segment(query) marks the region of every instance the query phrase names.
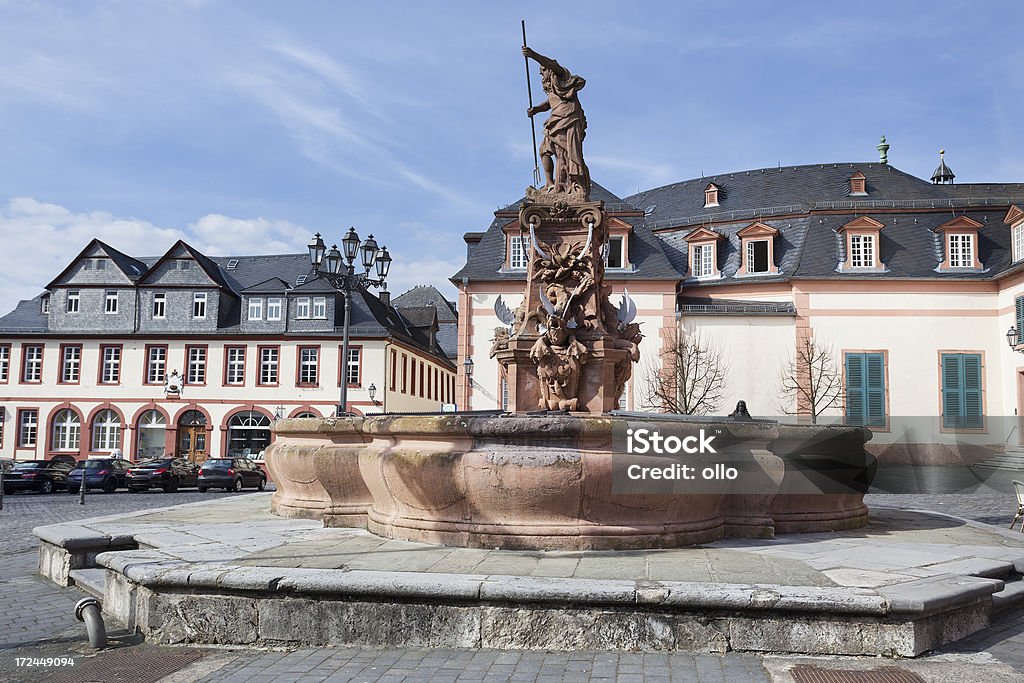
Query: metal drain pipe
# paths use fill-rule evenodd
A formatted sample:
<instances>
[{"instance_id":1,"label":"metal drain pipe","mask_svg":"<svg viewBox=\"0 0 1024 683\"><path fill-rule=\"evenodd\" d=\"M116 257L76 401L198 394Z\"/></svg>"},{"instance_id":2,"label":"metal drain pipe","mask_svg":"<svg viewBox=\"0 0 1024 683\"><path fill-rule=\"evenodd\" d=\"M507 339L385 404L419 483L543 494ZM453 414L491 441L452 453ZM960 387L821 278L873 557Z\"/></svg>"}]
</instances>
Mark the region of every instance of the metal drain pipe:
<instances>
[{"instance_id":1,"label":"metal drain pipe","mask_svg":"<svg viewBox=\"0 0 1024 683\"><path fill-rule=\"evenodd\" d=\"M107 639L105 627L101 613L101 604L95 597L86 597L79 601L75 608L75 615L76 619L85 623L87 630L90 646L97 649L105 648L107 644Z\"/></svg>"}]
</instances>

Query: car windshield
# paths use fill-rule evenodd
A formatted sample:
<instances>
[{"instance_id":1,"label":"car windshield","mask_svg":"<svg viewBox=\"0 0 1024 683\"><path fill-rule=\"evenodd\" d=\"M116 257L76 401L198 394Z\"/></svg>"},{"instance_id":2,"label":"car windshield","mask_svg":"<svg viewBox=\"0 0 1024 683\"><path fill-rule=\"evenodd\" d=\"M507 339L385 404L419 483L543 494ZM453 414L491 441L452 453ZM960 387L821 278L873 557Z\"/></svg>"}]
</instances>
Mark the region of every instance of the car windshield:
<instances>
[{"instance_id":1,"label":"car windshield","mask_svg":"<svg viewBox=\"0 0 1024 683\"><path fill-rule=\"evenodd\" d=\"M141 462L136 465L136 468L151 468L166 467L172 464L172 460L168 459L163 459L159 460L149 460Z\"/></svg>"},{"instance_id":2,"label":"car windshield","mask_svg":"<svg viewBox=\"0 0 1024 683\"><path fill-rule=\"evenodd\" d=\"M108 461L102 460L88 460L83 464L84 468L89 469L100 469L107 468L111 465Z\"/></svg>"},{"instance_id":3,"label":"car windshield","mask_svg":"<svg viewBox=\"0 0 1024 683\"><path fill-rule=\"evenodd\" d=\"M19 463L14 466L14 469L39 469L45 467L45 463L31 462L25 462L23 463Z\"/></svg>"},{"instance_id":4,"label":"car windshield","mask_svg":"<svg viewBox=\"0 0 1024 683\"><path fill-rule=\"evenodd\" d=\"M206 461L203 465L204 468L228 468L232 466L232 460L226 459L212 459Z\"/></svg>"}]
</instances>

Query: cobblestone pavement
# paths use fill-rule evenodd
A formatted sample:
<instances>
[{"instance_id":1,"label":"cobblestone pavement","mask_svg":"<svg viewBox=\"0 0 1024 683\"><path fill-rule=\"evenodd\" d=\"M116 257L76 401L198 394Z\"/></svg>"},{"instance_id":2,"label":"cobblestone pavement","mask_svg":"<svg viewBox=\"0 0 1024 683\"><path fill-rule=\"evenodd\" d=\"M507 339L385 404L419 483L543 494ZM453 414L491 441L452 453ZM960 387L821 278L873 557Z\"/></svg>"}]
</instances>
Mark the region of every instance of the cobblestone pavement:
<instances>
[{"instance_id":1,"label":"cobblestone pavement","mask_svg":"<svg viewBox=\"0 0 1024 683\"><path fill-rule=\"evenodd\" d=\"M713 655L582 652L564 653L475 650L331 648L281 651L212 649L199 661L162 680L166 683L201 681L245 681L251 683L278 681L561 681L791 681L789 667L808 658L741 654ZM211 499L229 494L183 492L175 494L93 494L85 506L78 506L77 497L61 494L46 496L23 494L7 497L0 515L0 653L0 681L42 681L60 672L63 680L103 680L99 678L77 678L66 669L16 667L15 657L73 657L84 676L83 664L116 653L118 648L94 656L85 645L85 628L73 619L72 607L82 594L75 589L63 589L36 576L36 544L30 529L40 525ZM912 661L888 661L869 658L821 658L813 660L820 667L861 669L896 665L916 671L926 681L976 680L984 673L987 682L1024 680L1024 615L1000 619L991 628L932 655ZM1007 526L1015 508L1012 493L944 495L874 495L867 498L870 505L936 510L992 524ZM116 646L132 648L142 662L154 653L169 651L113 632ZM1002 664L1010 665L1019 673L1010 675Z\"/></svg>"}]
</instances>

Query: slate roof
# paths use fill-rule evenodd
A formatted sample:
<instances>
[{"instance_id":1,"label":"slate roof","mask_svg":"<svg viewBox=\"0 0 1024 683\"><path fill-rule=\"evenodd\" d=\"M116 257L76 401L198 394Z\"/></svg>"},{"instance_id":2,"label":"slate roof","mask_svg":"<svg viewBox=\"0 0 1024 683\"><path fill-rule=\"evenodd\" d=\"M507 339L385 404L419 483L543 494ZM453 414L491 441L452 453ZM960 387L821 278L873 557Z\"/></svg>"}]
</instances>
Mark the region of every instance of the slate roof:
<instances>
[{"instance_id":1,"label":"slate roof","mask_svg":"<svg viewBox=\"0 0 1024 683\"><path fill-rule=\"evenodd\" d=\"M601 200L606 202L606 211L611 215L630 224L633 228L629 243L628 259L633 266L632 270L608 270L605 276L611 280L680 280L679 273L667 256L662 242L651 232L643 218L635 215L635 208L594 182L591 194L591 200ZM520 281L524 279L524 270L504 270L506 242L502 227L517 219L519 206L524 198L495 212L495 217L479 242L467 243L467 262L450 280L457 285L464 279L493 281L498 280Z\"/></svg>"},{"instance_id":2,"label":"slate roof","mask_svg":"<svg viewBox=\"0 0 1024 683\"><path fill-rule=\"evenodd\" d=\"M49 293L43 293L31 299L20 301L13 311L4 316L0 317L0 331L11 332L31 332L38 333L47 331L48 325L47 316L41 313L41 299Z\"/></svg>"},{"instance_id":3,"label":"slate roof","mask_svg":"<svg viewBox=\"0 0 1024 683\"><path fill-rule=\"evenodd\" d=\"M271 293L281 293L289 289L290 285L279 277L272 277L260 283L241 289L242 293L248 294Z\"/></svg>"},{"instance_id":4,"label":"slate roof","mask_svg":"<svg viewBox=\"0 0 1024 683\"><path fill-rule=\"evenodd\" d=\"M431 285L419 285L392 299L392 305L400 309L409 307L432 306L436 309L439 322L457 321L458 317L455 305L446 299L442 293L435 287Z\"/></svg>"},{"instance_id":5,"label":"slate roof","mask_svg":"<svg viewBox=\"0 0 1024 683\"><path fill-rule=\"evenodd\" d=\"M67 273L77 261L96 246L102 249L122 272L133 282L139 280L148 268L149 264L125 254L98 239L94 238L88 243L60 274L46 286L51 287Z\"/></svg>"}]
</instances>

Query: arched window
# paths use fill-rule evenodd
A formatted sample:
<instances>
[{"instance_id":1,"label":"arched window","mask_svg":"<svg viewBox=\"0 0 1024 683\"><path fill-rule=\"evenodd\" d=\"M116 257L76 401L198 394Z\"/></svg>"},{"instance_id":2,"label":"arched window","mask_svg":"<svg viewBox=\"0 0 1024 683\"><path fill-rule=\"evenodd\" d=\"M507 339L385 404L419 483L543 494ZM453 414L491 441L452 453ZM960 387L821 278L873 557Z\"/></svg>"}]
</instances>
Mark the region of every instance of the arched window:
<instances>
[{"instance_id":1,"label":"arched window","mask_svg":"<svg viewBox=\"0 0 1024 683\"><path fill-rule=\"evenodd\" d=\"M117 413L108 409L99 412L95 417L92 424L92 432L93 436L92 450L110 452L120 448L121 426L121 420Z\"/></svg>"},{"instance_id":2,"label":"arched window","mask_svg":"<svg viewBox=\"0 0 1024 683\"><path fill-rule=\"evenodd\" d=\"M138 431L137 458L155 458L165 455L166 419L160 411L154 409L146 412L140 417L137 426Z\"/></svg>"},{"instance_id":3,"label":"arched window","mask_svg":"<svg viewBox=\"0 0 1024 683\"><path fill-rule=\"evenodd\" d=\"M52 451L79 451L80 447L81 423L80 416L72 409L63 409L58 412L53 420L52 443Z\"/></svg>"},{"instance_id":4,"label":"arched window","mask_svg":"<svg viewBox=\"0 0 1024 683\"><path fill-rule=\"evenodd\" d=\"M294 416L296 418L320 418L321 416L313 412L309 411L305 411L299 413Z\"/></svg>"},{"instance_id":5,"label":"arched window","mask_svg":"<svg viewBox=\"0 0 1024 683\"><path fill-rule=\"evenodd\" d=\"M269 445L271 436L270 427L271 421L269 417L257 411L245 411L235 414L230 420L228 426L228 457L248 457L257 455Z\"/></svg>"}]
</instances>

